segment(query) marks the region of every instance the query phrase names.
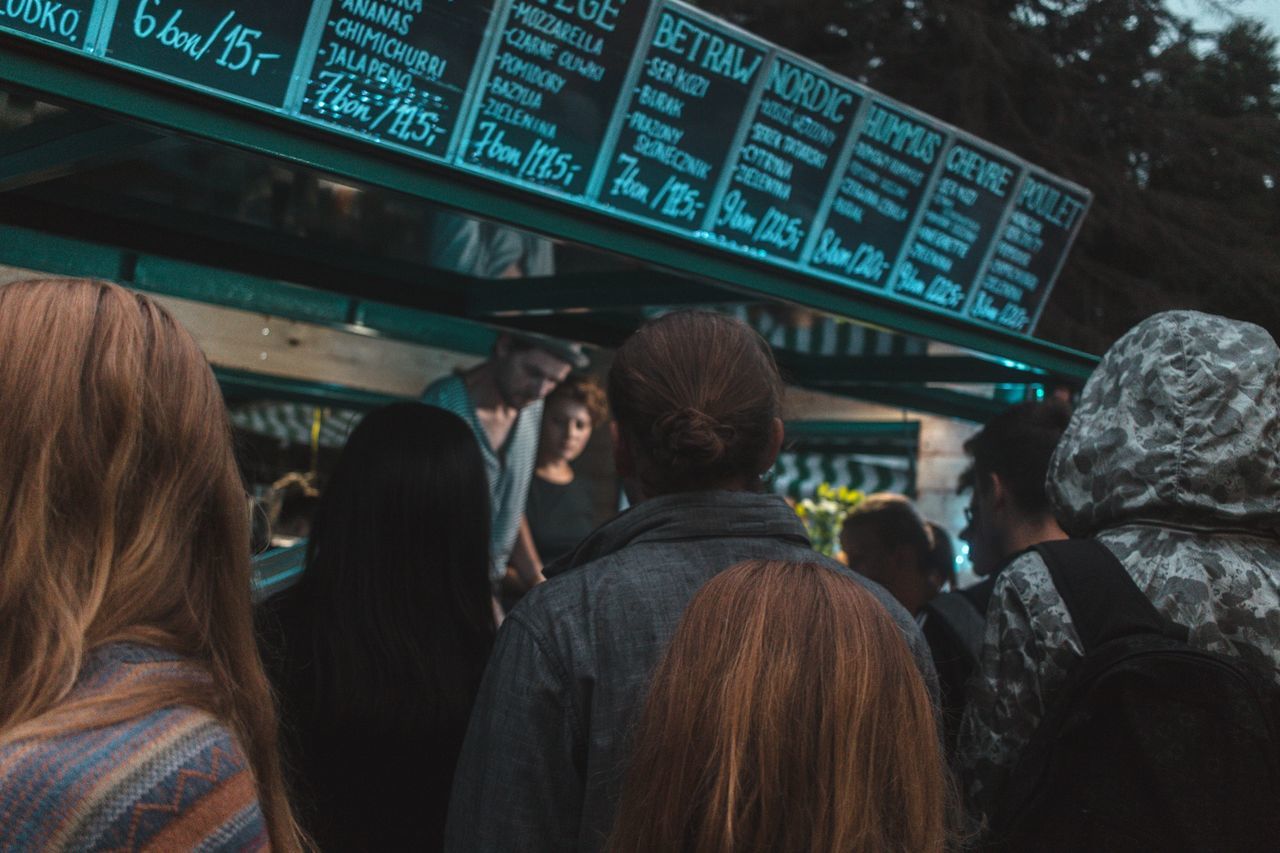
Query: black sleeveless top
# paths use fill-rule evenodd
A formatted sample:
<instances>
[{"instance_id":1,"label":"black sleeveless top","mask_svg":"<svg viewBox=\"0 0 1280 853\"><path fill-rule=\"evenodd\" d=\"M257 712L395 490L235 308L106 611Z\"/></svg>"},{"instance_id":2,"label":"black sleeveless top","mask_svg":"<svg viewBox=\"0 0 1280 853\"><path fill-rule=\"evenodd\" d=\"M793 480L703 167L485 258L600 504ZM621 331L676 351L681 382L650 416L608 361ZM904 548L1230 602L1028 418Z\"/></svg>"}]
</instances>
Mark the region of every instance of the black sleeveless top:
<instances>
[{"instance_id":1,"label":"black sleeveless top","mask_svg":"<svg viewBox=\"0 0 1280 853\"><path fill-rule=\"evenodd\" d=\"M536 549L544 565L572 551L595 527L591 490L582 477L577 477L568 484L556 484L543 479L536 474L532 478L529 496L525 511Z\"/></svg>"}]
</instances>

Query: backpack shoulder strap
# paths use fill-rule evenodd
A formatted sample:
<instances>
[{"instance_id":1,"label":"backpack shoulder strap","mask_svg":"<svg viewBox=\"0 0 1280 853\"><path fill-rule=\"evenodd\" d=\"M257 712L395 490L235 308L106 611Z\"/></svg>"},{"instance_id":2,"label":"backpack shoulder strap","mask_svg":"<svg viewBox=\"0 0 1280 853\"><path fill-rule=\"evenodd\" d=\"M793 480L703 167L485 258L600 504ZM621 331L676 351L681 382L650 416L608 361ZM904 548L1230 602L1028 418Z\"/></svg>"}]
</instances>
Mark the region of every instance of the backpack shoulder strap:
<instances>
[{"instance_id":1,"label":"backpack shoulder strap","mask_svg":"<svg viewBox=\"0 0 1280 853\"><path fill-rule=\"evenodd\" d=\"M1047 565L1055 586L1072 617L1086 654L1107 641L1136 634L1163 634L1185 640L1187 632L1164 617L1138 587L1116 557L1103 544L1091 539L1043 542L1034 546Z\"/></svg>"}]
</instances>

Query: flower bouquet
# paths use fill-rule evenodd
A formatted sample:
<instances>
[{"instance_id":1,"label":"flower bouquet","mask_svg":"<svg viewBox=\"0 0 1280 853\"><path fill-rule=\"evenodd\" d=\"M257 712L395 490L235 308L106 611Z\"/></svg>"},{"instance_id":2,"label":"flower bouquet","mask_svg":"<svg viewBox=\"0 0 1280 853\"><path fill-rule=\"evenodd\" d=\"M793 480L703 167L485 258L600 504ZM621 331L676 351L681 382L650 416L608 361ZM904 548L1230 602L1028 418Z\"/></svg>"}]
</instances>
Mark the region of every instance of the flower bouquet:
<instances>
[{"instance_id":1,"label":"flower bouquet","mask_svg":"<svg viewBox=\"0 0 1280 853\"><path fill-rule=\"evenodd\" d=\"M844 487L835 488L827 483L821 483L813 497L805 498L796 504L795 509L805 526L814 549L827 556L836 557L840 552L839 534L845 517L862 501L864 496L862 492Z\"/></svg>"}]
</instances>

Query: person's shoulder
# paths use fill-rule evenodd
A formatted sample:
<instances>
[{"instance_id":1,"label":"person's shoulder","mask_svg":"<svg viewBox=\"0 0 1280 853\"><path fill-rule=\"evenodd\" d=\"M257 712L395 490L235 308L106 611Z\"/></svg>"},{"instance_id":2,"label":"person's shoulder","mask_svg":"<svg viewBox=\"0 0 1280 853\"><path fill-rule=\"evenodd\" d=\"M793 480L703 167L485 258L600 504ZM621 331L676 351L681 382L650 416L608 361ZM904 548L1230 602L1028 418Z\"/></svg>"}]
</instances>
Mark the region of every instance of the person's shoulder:
<instances>
[{"instance_id":1,"label":"person's shoulder","mask_svg":"<svg viewBox=\"0 0 1280 853\"><path fill-rule=\"evenodd\" d=\"M554 575L531 589L511 612L507 618L515 617L526 627L541 632L548 630L558 623L562 625L575 619L578 612L587 609L595 588L616 565L615 555L609 555L595 560L570 567Z\"/></svg>"},{"instance_id":2,"label":"person's shoulder","mask_svg":"<svg viewBox=\"0 0 1280 853\"><path fill-rule=\"evenodd\" d=\"M1042 556L1035 549L1029 549L1022 552L1012 559L996 578L992 595L992 601L998 601L1012 589L1024 602L1035 598L1042 598L1044 593L1054 589L1052 577Z\"/></svg>"},{"instance_id":3,"label":"person's shoulder","mask_svg":"<svg viewBox=\"0 0 1280 853\"><path fill-rule=\"evenodd\" d=\"M593 631L592 626L608 626L618 619L636 615L638 609L662 609L667 601L674 598L682 609L688 597L680 592L690 583L685 577L688 560L680 560L670 555L671 543L634 543L629 546L565 568L530 590L508 616L537 638L548 644L578 646Z\"/></svg>"},{"instance_id":4,"label":"person's shoulder","mask_svg":"<svg viewBox=\"0 0 1280 853\"><path fill-rule=\"evenodd\" d=\"M544 400L539 399L527 405L520 410L513 428L512 440L527 450L532 447L535 451L541 435L541 428L545 404ZM532 477L536 459L536 453L530 452L523 456L529 477Z\"/></svg>"},{"instance_id":5,"label":"person's shoulder","mask_svg":"<svg viewBox=\"0 0 1280 853\"><path fill-rule=\"evenodd\" d=\"M250 764L232 731L210 714L187 706L170 706L116 724L17 742L0 748L0 813L9 816L0 824L0 848L156 849L191 849L212 844L219 849L262 849L268 841Z\"/></svg>"},{"instance_id":6,"label":"person's shoulder","mask_svg":"<svg viewBox=\"0 0 1280 853\"><path fill-rule=\"evenodd\" d=\"M1018 650L1019 654L1042 669L1041 678L1057 678L1049 671L1054 667L1058 668L1057 676L1063 675L1068 658L1083 655L1070 610L1054 583L1052 575L1042 556L1033 549L1024 552L1011 561L996 580L989 610L1001 627L998 639L999 646L1006 651ZM1029 651L1038 646L1042 651Z\"/></svg>"},{"instance_id":7,"label":"person's shoulder","mask_svg":"<svg viewBox=\"0 0 1280 853\"><path fill-rule=\"evenodd\" d=\"M464 378L457 374L448 374L437 379L428 384L421 394L421 402L431 405L455 411L466 404L467 396Z\"/></svg>"}]
</instances>

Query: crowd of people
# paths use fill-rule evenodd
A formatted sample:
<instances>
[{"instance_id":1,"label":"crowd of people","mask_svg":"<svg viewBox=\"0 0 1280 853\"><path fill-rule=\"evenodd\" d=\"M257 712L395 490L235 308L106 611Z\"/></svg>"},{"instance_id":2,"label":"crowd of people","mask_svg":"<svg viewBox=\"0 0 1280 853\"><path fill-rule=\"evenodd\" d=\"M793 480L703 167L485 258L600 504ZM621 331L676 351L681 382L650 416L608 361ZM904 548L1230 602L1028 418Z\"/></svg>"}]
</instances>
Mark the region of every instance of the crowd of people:
<instances>
[{"instance_id":1,"label":"crowd of people","mask_svg":"<svg viewBox=\"0 0 1280 853\"><path fill-rule=\"evenodd\" d=\"M252 610L249 516L219 387L193 338L153 299L101 281L41 280L0 287L0 778L0 849L165 849L611 851L1269 850L1280 824L1280 349L1259 326L1191 312L1163 312L1138 325L1109 349L1072 410L1062 401L1022 404L993 419L968 443L969 549L982 582L957 590L950 537L902 496L871 495L844 522L844 563L816 554L796 513L762 484L784 442L782 381L769 346L743 322L708 311L676 311L642 326L616 351L606 393L575 373L587 360L580 348L533 336L502 335L489 361L365 417L352 434L316 506L301 581ZM605 421L630 508L602 525L576 458Z\"/></svg>"}]
</instances>

